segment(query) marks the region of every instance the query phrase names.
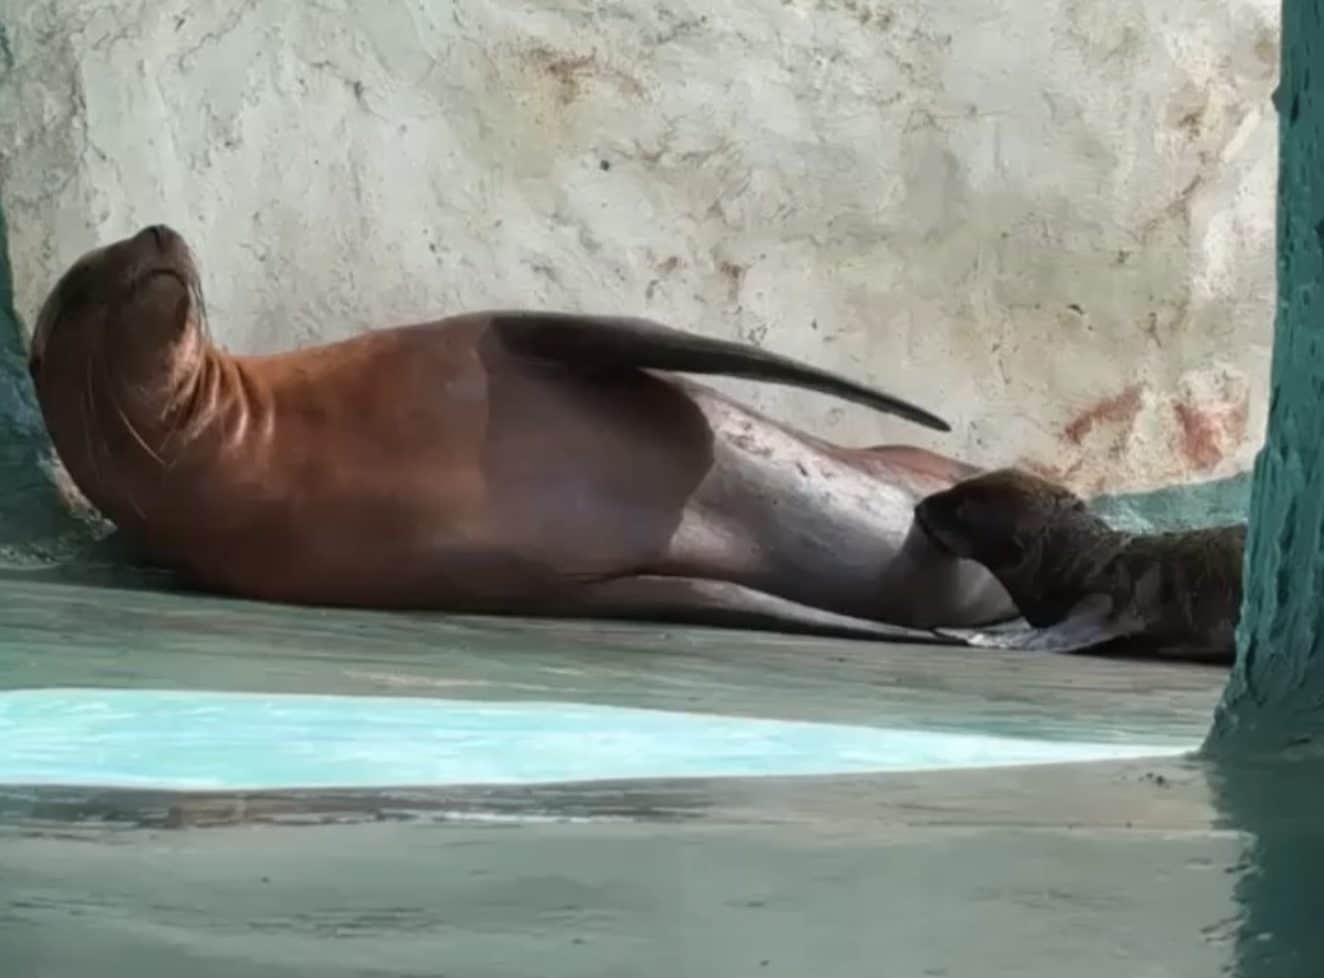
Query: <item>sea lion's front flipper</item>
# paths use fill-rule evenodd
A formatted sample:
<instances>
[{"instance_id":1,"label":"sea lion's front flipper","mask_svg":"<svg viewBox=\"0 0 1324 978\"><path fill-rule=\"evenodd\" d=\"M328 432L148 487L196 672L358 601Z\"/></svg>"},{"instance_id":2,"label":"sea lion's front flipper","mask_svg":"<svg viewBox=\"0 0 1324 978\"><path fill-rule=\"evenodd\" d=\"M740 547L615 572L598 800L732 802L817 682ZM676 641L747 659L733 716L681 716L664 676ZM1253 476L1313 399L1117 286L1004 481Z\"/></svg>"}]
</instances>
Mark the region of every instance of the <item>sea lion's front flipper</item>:
<instances>
[{"instance_id":1,"label":"sea lion's front flipper","mask_svg":"<svg viewBox=\"0 0 1324 978\"><path fill-rule=\"evenodd\" d=\"M679 373L719 375L796 386L838 397L910 420L935 430L950 431L950 425L941 418L909 402L826 371L753 346L684 332L643 318L511 311L490 313L490 327L510 352L591 370L651 369Z\"/></svg>"},{"instance_id":2,"label":"sea lion's front flipper","mask_svg":"<svg viewBox=\"0 0 1324 978\"><path fill-rule=\"evenodd\" d=\"M1089 595L1076 604L1064 619L1050 626L1036 628L1021 619L991 627L968 629L941 628L935 629L939 634L978 647L1050 652L1073 652L1093 648L1135 633L1140 625L1127 614L1114 614L1112 598L1097 593Z\"/></svg>"}]
</instances>

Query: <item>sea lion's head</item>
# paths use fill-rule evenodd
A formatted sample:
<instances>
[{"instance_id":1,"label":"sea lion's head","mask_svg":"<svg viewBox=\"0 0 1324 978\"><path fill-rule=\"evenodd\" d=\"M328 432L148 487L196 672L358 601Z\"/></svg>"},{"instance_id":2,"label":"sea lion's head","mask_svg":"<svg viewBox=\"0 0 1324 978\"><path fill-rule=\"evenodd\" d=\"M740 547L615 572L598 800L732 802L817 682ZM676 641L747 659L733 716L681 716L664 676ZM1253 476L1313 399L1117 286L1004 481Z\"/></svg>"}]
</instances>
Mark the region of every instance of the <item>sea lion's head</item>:
<instances>
[{"instance_id":1,"label":"sea lion's head","mask_svg":"<svg viewBox=\"0 0 1324 978\"><path fill-rule=\"evenodd\" d=\"M59 458L84 497L122 528L140 514L146 486L159 484L167 440L186 426L182 413L204 362L208 344L205 312L196 264L184 239L168 227L156 225L83 255L60 277L40 309L30 347L28 367L45 424Z\"/></svg>"},{"instance_id":2,"label":"sea lion's head","mask_svg":"<svg viewBox=\"0 0 1324 978\"><path fill-rule=\"evenodd\" d=\"M181 354L187 355L197 337L206 333L206 320L197 267L188 245L178 233L164 225L152 225L129 237L85 253L60 277L39 311L29 351L29 371L40 395L52 384L81 384L120 375L133 386L154 388L154 372L171 374Z\"/></svg>"},{"instance_id":3,"label":"sea lion's head","mask_svg":"<svg viewBox=\"0 0 1324 978\"><path fill-rule=\"evenodd\" d=\"M1066 488L1023 471L1009 468L992 471L961 482L949 489L928 496L916 506L915 519L934 543L958 557L973 560L991 569L1014 567L1022 561L1030 547L1065 522L1091 518L1084 501Z\"/></svg>"}]
</instances>

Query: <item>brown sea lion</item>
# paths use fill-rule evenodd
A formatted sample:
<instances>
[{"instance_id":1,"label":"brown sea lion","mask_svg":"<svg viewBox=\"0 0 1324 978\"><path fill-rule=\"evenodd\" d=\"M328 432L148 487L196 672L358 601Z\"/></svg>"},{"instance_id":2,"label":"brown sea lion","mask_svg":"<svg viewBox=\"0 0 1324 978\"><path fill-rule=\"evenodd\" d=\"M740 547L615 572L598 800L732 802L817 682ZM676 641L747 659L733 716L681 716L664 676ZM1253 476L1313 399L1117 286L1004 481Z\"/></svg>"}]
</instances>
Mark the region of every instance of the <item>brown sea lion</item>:
<instances>
[{"instance_id":1,"label":"brown sea lion","mask_svg":"<svg viewBox=\"0 0 1324 978\"><path fill-rule=\"evenodd\" d=\"M923 629L998 621L1016 613L1004 590L985 569L938 550L912 528L914 503L977 470L915 447L844 448L795 431L673 373L718 374L807 387L944 430L947 423L912 404L766 351L672 330L646 320L530 312L479 312L418 325L374 330L342 342L266 357L232 357L211 343L200 279L191 249L174 230L155 226L82 256L57 282L38 315L30 353L30 372L56 451L81 492L149 556L206 589L274 602L560 616L666 619L863 635L937 638Z\"/></svg>"},{"instance_id":2,"label":"brown sea lion","mask_svg":"<svg viewBox=\"0 0 1324 978\"><path fill-rule=\"evenodd\" d=\"M1182 532L1136 535L1118 532L1090 511L1083 499L1059 485L1016 469L1002 469L973 477L923 500L916 508L917 523L938 546L987 567L1006 588L1025 621L985 630L940 629L980 646L1068 651L1089 649L1228 662L1235 658L1235 628L1240 613L1245 526L1229 525Z\"/></svg>"}]
</instances>

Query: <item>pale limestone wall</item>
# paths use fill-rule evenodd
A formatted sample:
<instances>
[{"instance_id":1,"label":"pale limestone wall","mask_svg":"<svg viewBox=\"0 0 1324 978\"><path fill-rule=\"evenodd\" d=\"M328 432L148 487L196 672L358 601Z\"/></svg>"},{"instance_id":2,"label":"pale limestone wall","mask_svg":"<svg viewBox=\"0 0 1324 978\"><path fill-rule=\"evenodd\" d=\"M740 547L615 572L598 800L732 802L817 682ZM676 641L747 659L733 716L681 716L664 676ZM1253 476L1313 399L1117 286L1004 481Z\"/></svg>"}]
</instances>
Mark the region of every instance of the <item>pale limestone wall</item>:
<instances>
[{"instance_id":1,"label":"pale limestone wall","mask_svg":"<svg viewBox=\"0 0 1324 978\"><path fill-rule=\"evenodd\" d=\"M202 255L215 333L233 351L256 352L346 336L362 328L494 305L645 313L678 326L748 339L889 388L945 412L957 429L942 437L811 394L728 385L769 411L844 442L915 441L986 464L1037 463L1087 489L1125 490L1229 474L1248 466L1263 432L1272 310L1277 0L998 0L748 0L724 4L686 0L572 0L538 5L505 0L0 0L0 200L8 218L19 313L30 320L55 275L88 246L162 219L182 229Z\"/></svg>"}]
</instances>

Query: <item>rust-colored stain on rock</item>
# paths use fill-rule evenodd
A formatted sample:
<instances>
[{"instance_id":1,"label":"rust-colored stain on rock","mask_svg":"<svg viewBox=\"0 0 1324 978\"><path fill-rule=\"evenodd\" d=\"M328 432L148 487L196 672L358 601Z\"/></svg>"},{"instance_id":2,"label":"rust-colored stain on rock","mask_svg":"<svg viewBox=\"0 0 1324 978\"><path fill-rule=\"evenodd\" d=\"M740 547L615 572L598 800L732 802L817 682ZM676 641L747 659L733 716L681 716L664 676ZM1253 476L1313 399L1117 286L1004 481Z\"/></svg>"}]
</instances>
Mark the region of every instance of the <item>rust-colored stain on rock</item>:
<instances>
[{"instance_id":1,"label":"rust-colored stain on rock","mask_svg":"<svg viewBox=\"0 0 1324 978\"><path fill-rule=\"evenodd\" d=\"M637 80L623 71L604 63L595 53L574 55L544 47L537 47L527 52L527 57L532 65L546 74L556 85L558 102L567 106L581 95L585 83L593 79L609 82L628 96L639 97L643 95L643 87Z\"/></svg>"},{"instance_id":2,"label":"rust-colored stain on rock","mask_svg":"<svg viewBox=\"0 0 1324 978\"><path fill-rule=\"evenodd\" d=\"M744 276L746 271L745 266L726 260L720 260L717 265L718 269L728 283L728 291L730 300L734 302L739 298Z\"/></svg>"},{"instance_id":3,"label":"rust-colored stain on rock","mask_svg":"<svg viewBox=\"0 0 1324 978\"><path fill-rule=\"evenodd\" d=\"M1178 400L1172 406L1177 423L1179 447L1184 457L1198 470L1212 469L1230 452L1239 447L1245 436L1248 413L1248 399L1244 396L1233 402L1197 403L1193 400Z\"/></svg>"},{"instance_id":4,"label":"rust-colored stain on rock","mask_svg":"<svg viewBox=\"0 0 1324 978\"><path fill-rule=\"evenodd\" d=\"M1046 480L1066 485L1076 466L1066 466L1053 464L1028 456L1022 456L1013 463L1014 468L1021 469Z\"/></svg>"},{"instance_id":5,"label":"rust-colored stain on rock","mask_svg":"<svg viewBox=\"0 0 1324 978\"><path fill-rule=\"evenodd\" d=\"M1063 428L1063 436L1074 445L1080 445L1086 435L1098 426L1110 424L1129 426L1137 417L1141 408L1141 395L1143 387L1140 383L1129 386L1118 394L1098 401L1079 414Z\"/></svg>"}]
</instances>

